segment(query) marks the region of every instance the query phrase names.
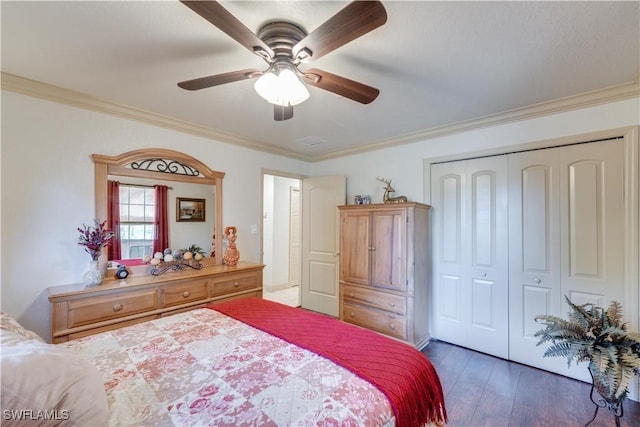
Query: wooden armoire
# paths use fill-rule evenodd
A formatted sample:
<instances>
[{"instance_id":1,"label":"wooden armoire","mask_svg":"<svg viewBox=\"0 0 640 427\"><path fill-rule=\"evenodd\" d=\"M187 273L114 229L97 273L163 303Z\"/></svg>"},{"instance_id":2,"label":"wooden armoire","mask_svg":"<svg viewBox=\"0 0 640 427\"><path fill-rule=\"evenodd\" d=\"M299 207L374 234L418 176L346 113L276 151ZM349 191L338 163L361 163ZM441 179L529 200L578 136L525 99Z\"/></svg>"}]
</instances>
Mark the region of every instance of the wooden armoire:
<instances>
[{"instance_id":1,"label":"wooden armoire","mask_svg":"<svg viewBox=\"0 0 640 427\"><path fill-rule=\"evenodd\" d=\"M417 203L396 203L390 204L351 205L339 206L340 214L340 318L344 321L374 330L404 341L418 348L424 347L429 341L429 286L430 282L429 223L429 206Z\"/></svg>"}]
</instances>

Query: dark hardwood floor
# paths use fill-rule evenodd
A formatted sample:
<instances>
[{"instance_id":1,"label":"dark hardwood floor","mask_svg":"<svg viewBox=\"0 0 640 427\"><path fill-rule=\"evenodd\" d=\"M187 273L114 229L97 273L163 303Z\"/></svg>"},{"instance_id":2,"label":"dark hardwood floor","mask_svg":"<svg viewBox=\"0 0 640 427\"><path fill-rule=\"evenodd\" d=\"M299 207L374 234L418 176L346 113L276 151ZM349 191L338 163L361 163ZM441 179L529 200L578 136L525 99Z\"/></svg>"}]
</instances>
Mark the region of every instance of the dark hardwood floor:
<instances>
[{"instance_id":1,"label":"dark hardwood floor","mask_svg":"<svg viewBox=\"0 0 640 427\"><path fill-rule=\"evenodd\" d=\"M432 340L423 351L434 365L440 377L444 392L449 421L448 426L534 427L543 426L555 427L566 426L582 426L592 418L595 407L589 399L590 384L491 356L439 341ZM621 427L640 427L640 403L626 399L624 406L624 414L621 420ZM589 425L594 427L615 426L615 420L612 414L605 409L600 409L597 418Z\"/></svg>"}]
</instances>

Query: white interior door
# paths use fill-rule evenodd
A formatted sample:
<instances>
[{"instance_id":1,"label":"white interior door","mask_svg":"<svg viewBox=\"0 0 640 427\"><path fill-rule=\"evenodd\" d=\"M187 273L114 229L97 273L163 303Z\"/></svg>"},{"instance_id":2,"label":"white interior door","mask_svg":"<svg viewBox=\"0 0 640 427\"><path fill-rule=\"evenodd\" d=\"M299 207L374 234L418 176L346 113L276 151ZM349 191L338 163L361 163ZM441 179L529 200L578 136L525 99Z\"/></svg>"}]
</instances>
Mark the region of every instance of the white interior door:
<instances>
[{"instance_id":1,"label":"white interior door","mask_svg":"<svg viewBox=\"0 0 640 427\"><path fill-rule=\"evenodd\" d=\"M339 213L337 206L345 204L346 200L346 178L342 176L304 178L302 185L302 263L301 306L305 308L338 317L339 313Z\"/></svg>"},{"instance_id":2,"label":"white interior door","mask_svg":"<svg viewBox=\"0 0 640 427\"><path fill-rule=\"evenodd\" d=\"M621 140L609 140L517 154L510 158L510 180L511 184L510 205L510 271L510 305L512 329L510 340L510 359L583 380L590 380L584 364L567 368L566 360L557 358L542 358L545 347L536 347L537 339L532 335L542 327L533 320L538 314L550 314L565 317L569 309L564 300L565 294L576 304L591 303L606 307L612 300L624 301L624 202L623 197L624 179L623 144Z\"/></svg>"},{"instance_id":3,"label":"white interior door","mask_svg":"<svg viewBox=\"0 0 640 427\"><path fill-rule=\"evenodd\" d=\"M465 305L465 293L467 254L465 247L466 237L466 199L463 192L466 187L466 163L462 161L437 164L431 166L432 205L433 297L433 311L431 332L433 337L451 343L463 345L466 341L467 311Z\"/></svg>"},{"instance_id":4,"label":"white interior door","mask_svg":"<svg viewBox=\"0 0 640 427\"><path fill-rule=\"evenodd\" d=\"M508 358L508 230L506 226L508 213L507 194L507 156L495 156L467 161L466 169L467 177L467 210L466 223L467 235L466 246L468 263L467 268L468 279L466 295L469 319L467 326L467 347L503 358Z\"/></svg>"},{"instance_id":5,"label":"white interior door","mask_svg":"<svg viewBox=\"0 0 640 427\"><path fill-rule=\"evenodd\" d=\"M560 172L560 159L547 150L540 150L513 154L509 158L509 222L510 254L509 259L510 269L510 359L519 362L536 366L548 370L557 371L566 365L566 361L554 358L543 358L544 348L535 346L538 340L534 335L542 326L533 319L540 314L562 314L562 305L560 279Z\"/></svg>"},{"instance_id":6,"label":"white interior door","mask_svg":"<svg viewBox=\"0 0 640 427\"><path fill-rule=\"evenodd\" d=\"M432 165L432 184L434 275L434 312L432 334L436 338L502 357L508 357L508 231L504 226L507 220L507 162L504 156L492 157Z\"/></svg>"}]
</instances>

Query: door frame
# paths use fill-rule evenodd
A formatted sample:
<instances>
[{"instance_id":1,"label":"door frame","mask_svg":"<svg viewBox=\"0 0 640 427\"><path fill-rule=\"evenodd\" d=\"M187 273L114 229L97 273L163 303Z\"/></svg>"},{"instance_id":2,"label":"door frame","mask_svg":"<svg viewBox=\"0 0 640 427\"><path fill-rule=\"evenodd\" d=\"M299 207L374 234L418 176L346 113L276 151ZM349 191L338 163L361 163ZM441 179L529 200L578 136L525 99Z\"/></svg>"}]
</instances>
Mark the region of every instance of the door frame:
<instances>
[{"instance_id":1,"label":"door frame","mask_svg":"<svg viewBox=\"0 0 640 427\"><path fill-rule=\"evenodd\" d=\"M260 177L260 212L259 231L258 236L260 253L259 262L264 265L264 231L263 226L264 220L263 216L264 212L264 179L265 175L269 175L279 177L297 179L301 181L300 189L301 191L302 181L309 176L304 175L275 170L262 167ZM300 203L302 203L302 191L300 194ZM302 240L302 234L300 229L300 237ZM299 262L302 263L302 257ZM299 303L300 301L300 295L299 297Z\"/></svg>"},{"instance_id":2,"label":"door frame","mask_svg":"<svg viewBox=\"0 0 640 427\"><path fill-rule=\"evenodd\" d=\"M640 157L639 138L640 126L630 126L546 140L537 141L485 150L472 151L462 154L425 158L423 160L423 187L425 203L431 204L431 164L470 159L540 149L587 143L607 139L619 138L623 140L624 148L624 180L625 184L624 193L625 204L624 209L626 235L624 245L625 256L624 263L624 301L632 301L631 307L640 307L640 228L639 224L640 214L639 196L640 186ZM640 330L640 311L623 307L625 320L636 330ZM640 380L636 379L635 386L631 387L630 397L637 402L640 398Z\"/></svg>"}]
</instances>

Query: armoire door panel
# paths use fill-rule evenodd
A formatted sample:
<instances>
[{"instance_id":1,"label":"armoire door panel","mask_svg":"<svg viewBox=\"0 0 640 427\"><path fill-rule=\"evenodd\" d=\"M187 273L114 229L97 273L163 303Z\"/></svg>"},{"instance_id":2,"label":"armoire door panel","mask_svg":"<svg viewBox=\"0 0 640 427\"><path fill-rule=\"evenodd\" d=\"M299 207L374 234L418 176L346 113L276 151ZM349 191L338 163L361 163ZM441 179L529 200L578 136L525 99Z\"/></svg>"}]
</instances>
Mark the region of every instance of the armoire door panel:
<instances>
[{"instance_id":1,"label":"armoire door panel","mask_svg":"<svg viewBox=\"0 0 640 427\"><path fill-rule=\"evenodd\" d=\"M343 218L341 226L341 235L349 237L341 239L340 257L341 271L340 279L351 283L368 284L369 280L369 263L370 251L369 238L370 226L368 213L354 213ZM346 245L344 242L350 242Z\"/></svg>"},{"instance_id":2,"label":"armoire door panel","mask_svg":"<svg viewBox=\"0 0 640 427\"><path fill-rule=\"evenodd\" d=\"M375 212L371 216L373 243L371 250L372 260L372 286L405 291L406 289L406 222L407 218L405 209L395 211Z\"/></svg>"}]
</instances>

